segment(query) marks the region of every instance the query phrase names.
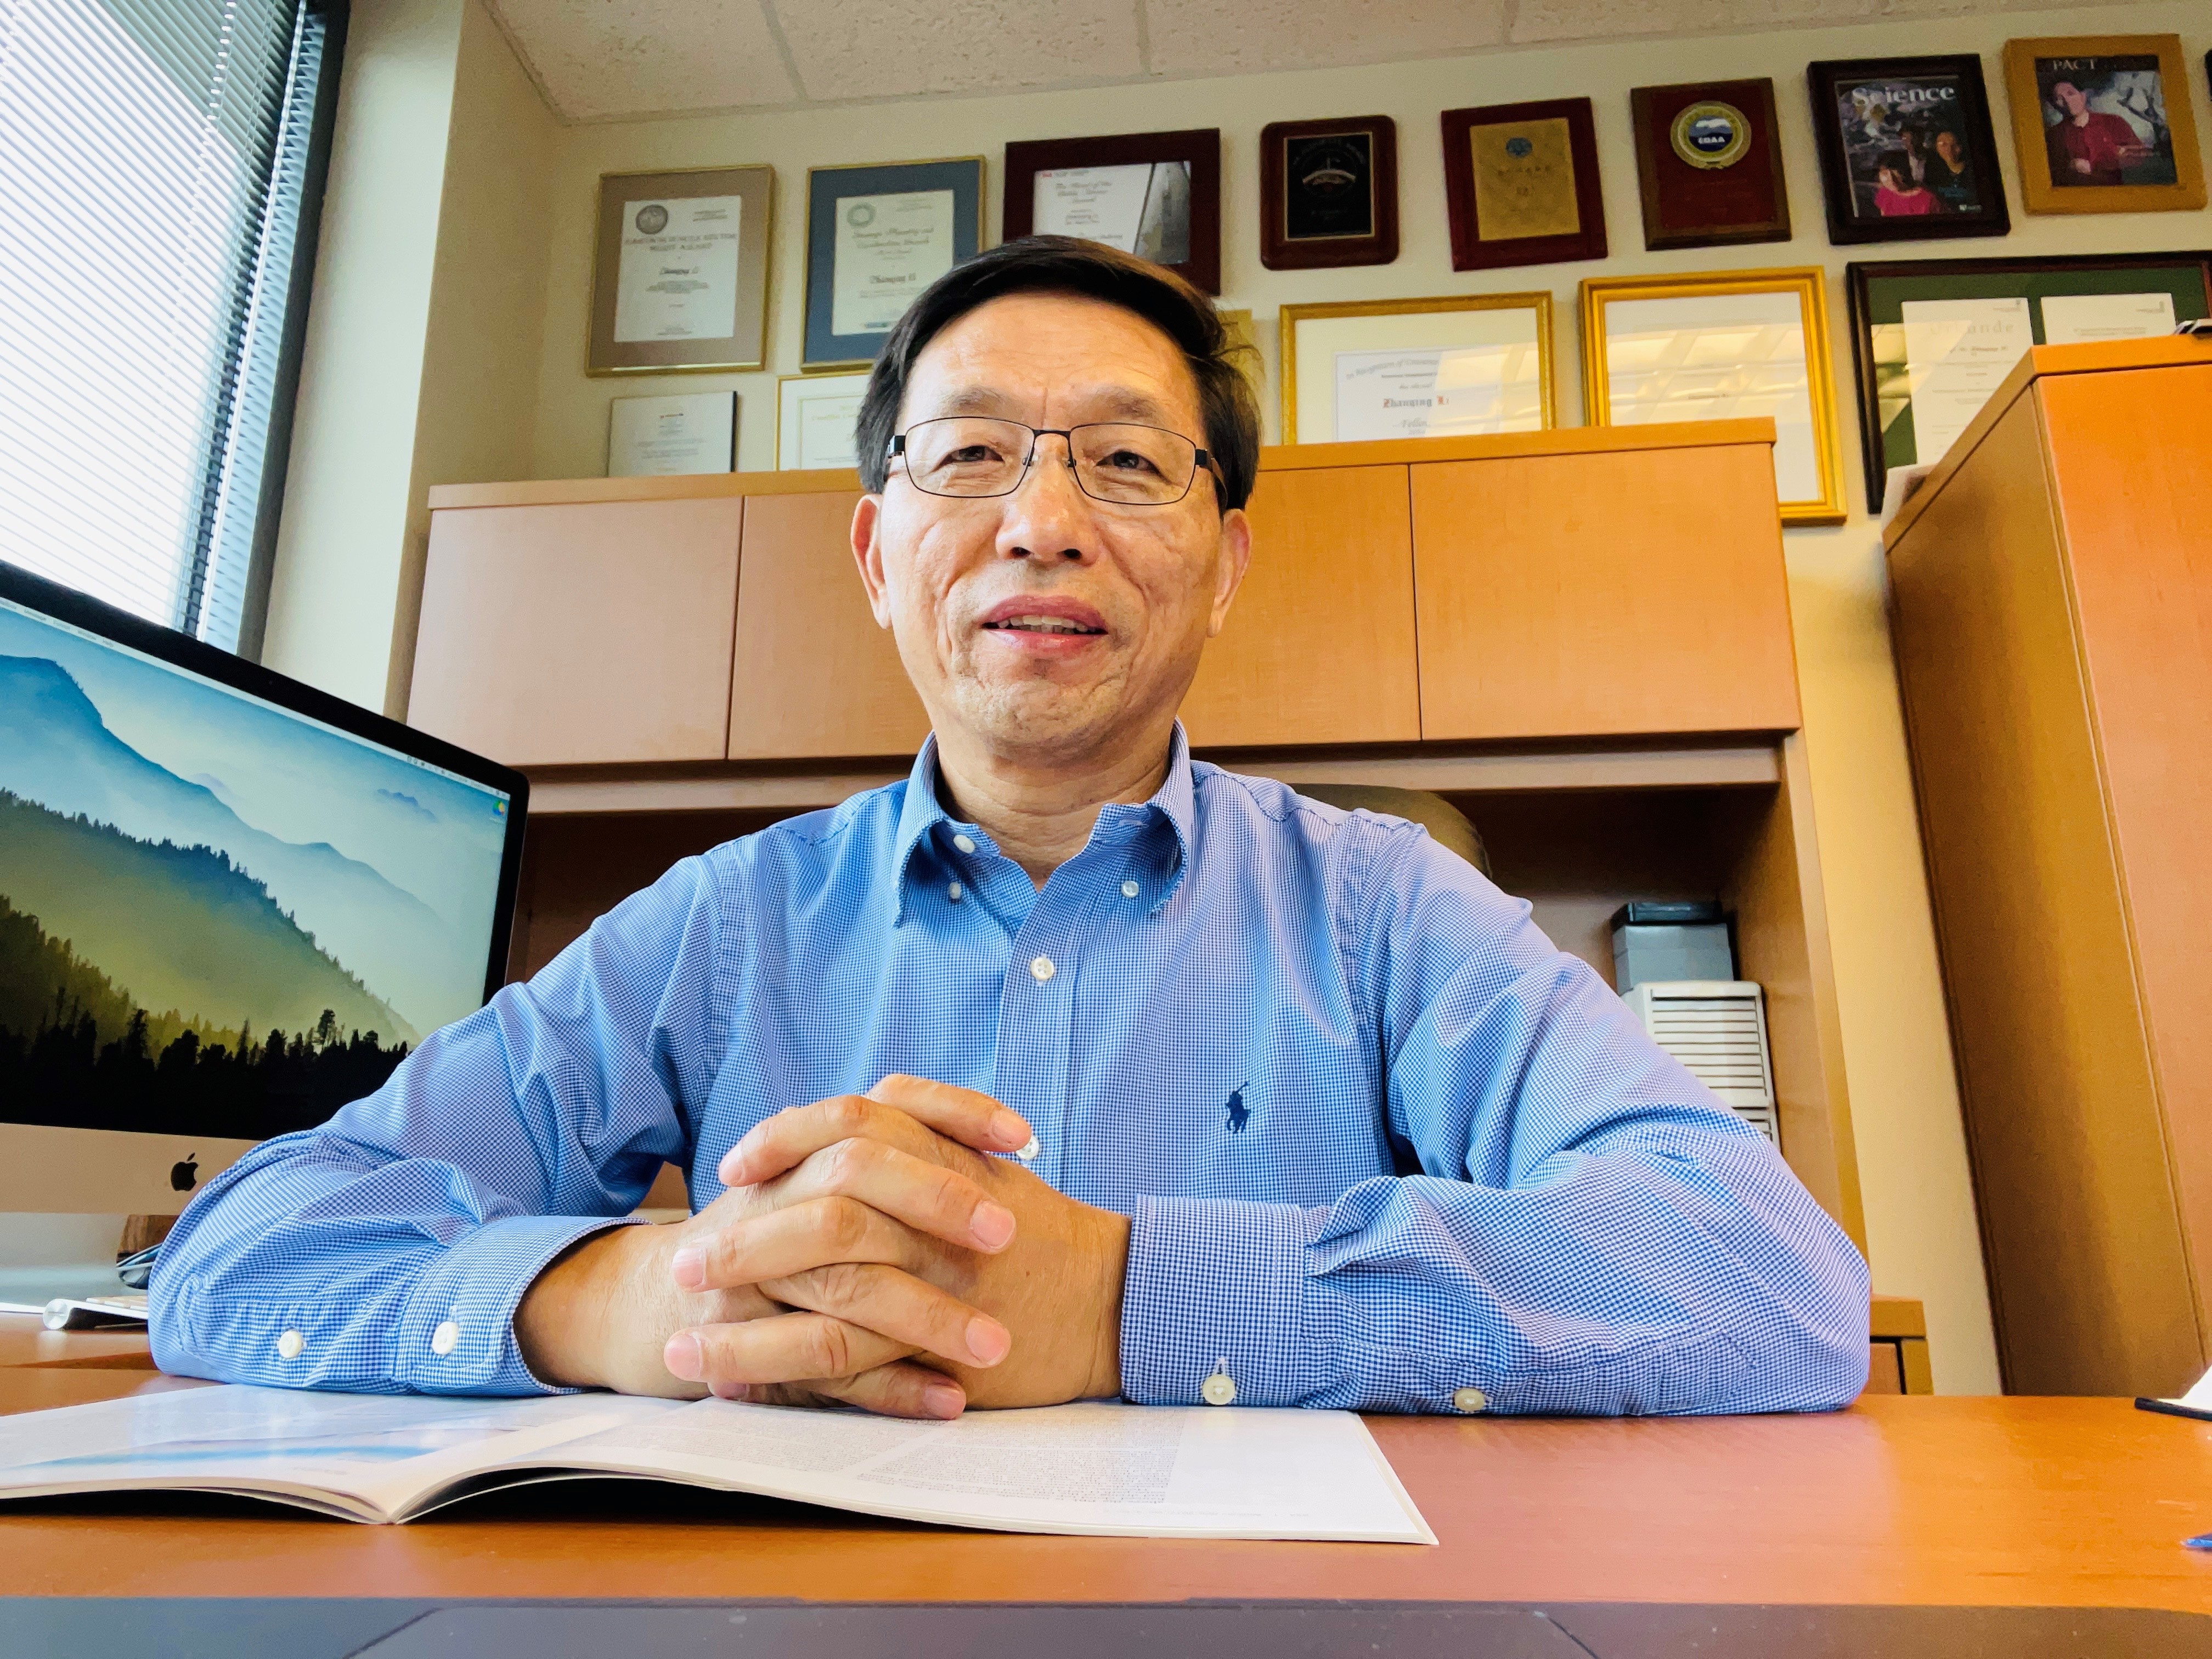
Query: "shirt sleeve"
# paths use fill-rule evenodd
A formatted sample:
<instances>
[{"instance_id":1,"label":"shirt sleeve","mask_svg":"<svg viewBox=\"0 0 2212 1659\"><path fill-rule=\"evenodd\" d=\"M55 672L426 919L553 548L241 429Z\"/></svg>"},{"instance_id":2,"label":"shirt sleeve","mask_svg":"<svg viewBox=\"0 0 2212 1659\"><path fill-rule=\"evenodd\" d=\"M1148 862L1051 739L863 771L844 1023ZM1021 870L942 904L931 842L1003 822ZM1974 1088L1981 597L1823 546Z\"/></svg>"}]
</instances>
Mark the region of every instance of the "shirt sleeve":
<instances>
[{"instance_id":1,"label":"shirt sleeve","mask_svg":"<svg viewBox=\"0 0 2212 1659\"><path fill-rule=\"evenodd\" d=\"M1762 1137L1648 1038L1632 1012L1587 964L1553 947L1517 902L1414 829L1361 817L1345 829L1370 840L1375 858L1338 921L1352 995L1376 1028L1390 1138L1409 1174L1361 1181L1325 1207L1184 1197L1144 1200L1133 1221L1121 1328L1124 1394L1143 1403L1193 1403L1217 1367L1234 1381L1237 1403L1413 1412L1676 1413L1830 1409L1848 1404L1863 1387L1869 1364L1867 1264Z\"/></svg>"},{"instance_id":2,"label":"shirt sleeve","mask_svg":"<svg viewBox=\"0 0 2212 1659\"><path fill-rule=\"evenodd\" d=\"M428 1037L374 1094L344 1107L325 1126L266 1141L222 1174L191 1203L162 1249L149 1292L153 1354L164 1370L234 1382L369 1392L518 1395L554 1392L529 1372L513 1335L514 1310L537 1273L576 1240L621 1222L646 1193L663 1161L687 1162L696 1117L724 1048L726 1022L717 980L728 923L709 864L693 858L603 917L530 982L504 987L483 1009Z\"/></svg>"}]
</instances>

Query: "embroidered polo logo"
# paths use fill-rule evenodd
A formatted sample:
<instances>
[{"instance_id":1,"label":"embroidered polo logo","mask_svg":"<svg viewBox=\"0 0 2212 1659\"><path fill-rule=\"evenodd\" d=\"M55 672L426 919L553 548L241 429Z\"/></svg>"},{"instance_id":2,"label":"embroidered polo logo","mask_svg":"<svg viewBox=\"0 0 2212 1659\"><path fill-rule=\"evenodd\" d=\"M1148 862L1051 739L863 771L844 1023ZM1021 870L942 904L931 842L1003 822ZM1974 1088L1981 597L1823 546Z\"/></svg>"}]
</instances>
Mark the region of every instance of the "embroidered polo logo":
<instances>
[{"instance_id":1,"label":"embroidered polo logo","mask_svg":"<svg viewBox=\"0 0 2212 1659\"><path fill-rule=\"evenodd\" d=\"M1240 1084L1231 1094L1226 1103L1227 1126L1231 1133L1241 1133L1245 1130L1250 1116L1250 1108L1245 1103L1243 1094L1246 1085Z\"/></svg>"}]
</instances>

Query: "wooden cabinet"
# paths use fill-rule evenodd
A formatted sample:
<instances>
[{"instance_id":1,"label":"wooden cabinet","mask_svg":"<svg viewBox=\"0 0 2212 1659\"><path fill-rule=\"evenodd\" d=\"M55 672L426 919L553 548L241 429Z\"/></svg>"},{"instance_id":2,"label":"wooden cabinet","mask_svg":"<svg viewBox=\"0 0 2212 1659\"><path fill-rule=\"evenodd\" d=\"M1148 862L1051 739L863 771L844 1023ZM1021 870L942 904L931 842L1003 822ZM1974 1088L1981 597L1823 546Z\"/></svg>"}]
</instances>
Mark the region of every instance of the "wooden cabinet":
<instances>
[{"instance_id":1,"label":"wooden cabinet","mask_svg":"<svg viewBox=\"0 0 2212 1659\"><path fill-rule=\"evenodd\" d=\"M1270 469L1261 474L1251 506L1255 550L1247 576L1222 634L1209 643L1182 713L1193 744L1225 747L1414 741L1422 734L1416 657L1412 525L1404 465Z\"/></svg>"},{"instance_id":2,"label":"wooden cabinet","mask_svg":"<svg viewBox=\"0 0 2212 1659\"><path fill-rule=\"evenodd\" d=\"M718 760L725 755L738 582L741 501L678 499L446 510L434 514L408 719L417 727L516 766Z\"/></svg>"},{"instance_id":3,"label":"wooden cabinet","mask_svg":"<svg viewBox=\"0 0 2212 1659\"><path fill-rule=\"evenodd\" d=\"M2172 1395L2191 1382L2212 1357L2212 896L2204 851L2212 823L2212 348L2181 339L2033 349L1889 529L1893 627L2006 1386L2032 1394Z\"/></svg>"},{"instance_id":4,"label":"wooden cabinet","mask_svg":"<svg viewBox=\"0 0 2212 1659\"><path fill-rule=\"evenodd\" d=\"M1511 454L1411 467L1422 737L1437 740L1791 730L1799 724L1795 666L1770 449L1760 441L1697 441L1701 428L1676 428L1677 442L1605 453Z\"/></svg>"},{"instance_id":5,"label":"wooden cabinet","mask_svg":"<svg viewBox=\"0 0 2212 1659\"><path fill-rule=\"evenodd\" d=\"M750 495L744 506L744 551L738 590L734 670L730 691L728 757L738 760L913 754L929 732L927 715L905 674L893 635L876 624L850 549L849 532L858 491Z\"/></svg>"}]
</instances>

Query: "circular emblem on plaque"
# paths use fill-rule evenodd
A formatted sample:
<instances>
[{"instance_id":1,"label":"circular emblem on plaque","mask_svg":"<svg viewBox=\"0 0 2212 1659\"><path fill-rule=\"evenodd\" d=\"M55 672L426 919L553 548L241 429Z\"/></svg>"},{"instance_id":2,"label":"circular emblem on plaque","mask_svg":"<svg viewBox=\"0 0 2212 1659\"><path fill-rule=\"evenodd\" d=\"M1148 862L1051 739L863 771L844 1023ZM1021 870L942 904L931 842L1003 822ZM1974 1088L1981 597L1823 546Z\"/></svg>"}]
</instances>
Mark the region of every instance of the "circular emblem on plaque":
<instances>
[{"instance_id":1,"label":"circular emblem on plaque","mask_svg":"<svg viewBox=\"0 0 2212 1659\"><path fill-rule=\"evenodd\" d=\"M848 210L846 216L847 223L856 229L863 228L871 224L876 217L876 211L872 205L864 202L856 204Z\"/></svg>"},{"instance_id":2,"label":"circular emblem on plaque","mask_svg":"<svg viewBox=\"0 0 2212 1659\"><path fill-rule=\"evenodd\" d=\"M640 208L635 217L635 228L642 234L649 236L657 235L665 229L671 217L665 206L658 204L650 204Z\"/></svg>"},{"instance_id":3,"label":"circular emblem on plaque","mask_svg":"<svg viewBox=\"0 0 2212 1659\"><path fill-rule=\"evenodd\" d=\"M1718 101L1699 101L1685 107L1674 118L1669 133L1674 151L1688 165L1705 169L1721 169L1733 165L1747 153L1751 142L1751 124L1742 112L1731 105Z\"/></svg>"},{"instance_id":4,"label":"circular emblem on plaque","mask_svg":"<svg viewBox=\"0 0 2212 1659\"><path fill-rule=\"evenodd\" d=\"M1524 159L1533 152L1533 143L1528 138L1516 135L1508 139L1505 143L1506 152L1516 160Z\"/></svg>"}]
</instances>

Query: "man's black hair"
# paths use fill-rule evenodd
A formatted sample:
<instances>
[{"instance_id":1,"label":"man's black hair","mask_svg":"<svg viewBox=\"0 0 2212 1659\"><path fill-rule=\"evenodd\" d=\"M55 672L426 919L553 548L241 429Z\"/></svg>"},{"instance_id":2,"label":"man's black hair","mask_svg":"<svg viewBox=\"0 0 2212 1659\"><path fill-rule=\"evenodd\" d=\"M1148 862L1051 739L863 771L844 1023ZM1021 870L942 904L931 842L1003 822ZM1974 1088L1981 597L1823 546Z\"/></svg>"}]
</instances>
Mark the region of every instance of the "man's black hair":
<instances>
[{"instance_id":1,"label":"man's black hair","mask_svg":"<svg viewBox=\"0 0 2212 1659\"><path fill-rule=\"evenodd\" d=\"M1232 343L1211 301L1172 271L1147 260L1085 240L1040 234L1005 243L956 266L924 291L894 326L873 368L856 424L855 437L864 487L874 493L885 488L889 451L912 366L928 343L952 322L994 299L1024 292L1067 293L1119 306L1158 327L1178 346L1196 380L1206 447L1219 471L1215 491L1222 510L1243 507L1251 493L1257 468L1260 423L1256 402L1237 358L1249 348Z\"/></svg>"}]
</instances>

